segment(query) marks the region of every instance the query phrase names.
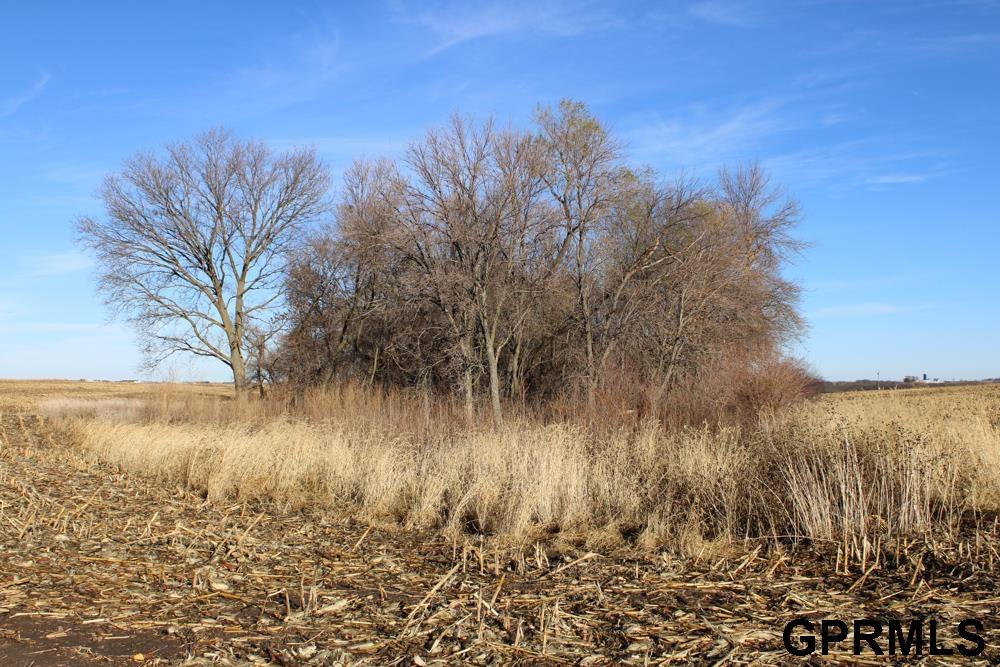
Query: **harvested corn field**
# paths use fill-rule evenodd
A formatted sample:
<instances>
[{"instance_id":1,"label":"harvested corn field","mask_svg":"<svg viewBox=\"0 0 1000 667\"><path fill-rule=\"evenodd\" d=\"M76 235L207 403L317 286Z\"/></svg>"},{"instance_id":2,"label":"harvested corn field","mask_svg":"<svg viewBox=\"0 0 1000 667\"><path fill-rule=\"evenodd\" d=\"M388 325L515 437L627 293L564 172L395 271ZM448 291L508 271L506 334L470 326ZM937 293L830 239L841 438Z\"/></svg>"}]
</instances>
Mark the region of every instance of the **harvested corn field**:
<instances>
[{"instance_id":1,"label":"harvested corn field","mask_svg":"<svg viewBox=\"0 0 1000 667\"><path fill-rule=\"evenodd\" d=\"M792 618L934 618L941 627L937 641L957 645L953 627L966 617L984 619L987 649L976 661L995 663L1000 640L996 625L999 554L994 512L957 512L947 530L860 534L846 545L820 540L691 538L686 545L659 544L621 533L617 540L564 532L551 523L508 535L487 535L448 527L404 526L396 518L357 505L290 501L279 496L240 499L237 492L210 497L206 489L165 476L159 479L100 460L85 443L60 441L73 436L60 417L39 415L40 407L61 391L6 383L0 463L0 656L5 664L585 664L777 664L798 661L783 649L782 630ZM996 395L981 389L941 395L920 392L881 398L886 419L926 408L922 401L950 402L966 418L983 413ZM845 395L834 404L856 422L871 417L873 395ZM834 646L828 661L855 664L880 660L873 653L852 656L850 640ZM85 398L146 401L143 388L130 388ZM965 656L927 656L923 660L970 662ZM95 414L72 418L89 422L124 418Z\"/></svg>"}]
</instances>

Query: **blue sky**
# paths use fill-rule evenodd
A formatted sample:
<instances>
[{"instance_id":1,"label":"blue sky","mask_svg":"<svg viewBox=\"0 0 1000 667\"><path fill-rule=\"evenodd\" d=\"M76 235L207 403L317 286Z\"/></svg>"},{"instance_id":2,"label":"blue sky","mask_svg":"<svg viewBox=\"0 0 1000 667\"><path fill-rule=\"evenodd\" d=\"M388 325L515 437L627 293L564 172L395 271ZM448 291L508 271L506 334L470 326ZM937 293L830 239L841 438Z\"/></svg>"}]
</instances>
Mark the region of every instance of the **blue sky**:
<instances>
[{"instance_id":1,"label":"blue sky","mask_svg":"<svg viewBox=\"0 0 1000 667\"><path fill-rule=\"evenodd\" d=\"M799 236L813 245L788 272L805 286L803 309L811 328L796 350L827 378L894 377L921 372L944 378L1000 377L1000 168L1000 3L990 0L870 2L799 0L777 3L710 0L654 3L517 2L257 3L8 3L0 23L0 377L136 377L141 358L129 328L109 322L94 289L92 265L73 245L74 219L102 211L93 194L102 177L131 155L221 124L279 147L312 143L336 173L358 156L397 155L426 128L444 122L453 110L527 125L536 106L569 97L586 102L623 139L631 161L673 174L679 170L710 178L721 164L758 158L804 207ZM178 361L160 371L163 377L226 379L225 368Z\"/></svg>"}]
</instances>

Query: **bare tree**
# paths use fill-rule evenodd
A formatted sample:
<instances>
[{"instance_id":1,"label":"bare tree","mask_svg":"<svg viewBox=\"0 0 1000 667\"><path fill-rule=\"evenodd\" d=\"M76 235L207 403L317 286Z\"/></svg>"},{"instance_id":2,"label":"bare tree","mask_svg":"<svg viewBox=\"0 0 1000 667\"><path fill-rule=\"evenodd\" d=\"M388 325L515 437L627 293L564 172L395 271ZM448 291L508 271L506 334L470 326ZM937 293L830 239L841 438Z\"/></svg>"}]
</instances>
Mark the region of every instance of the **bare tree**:
<instances>
[{"instance_id":1,"label":"bare tree","mask_svg":"<svg viewBox=\"0 0 1000 667\"><path fill-rule=\"evenodd\" d=\"M584 334L584 345L588 398L592 403L599 378L599 369L594 312L595 275L599 270L598 264L599 244L594 244L599 224L608 211L615 196L620 148L605 127L582 103L563 99L557 111L547 108L540 109L537 116L541 139L547 150L548 157L544 180L561 213L566 230L566 243L560 252L573 249L572 269L578 305L577 317Z\"/></svg>"},{"instance_id":2,"label":"bare tree","mask_svg":"<svg viewBox=\"0 0 1000 667\"><path fill-rule=\"evenodd\" d=\"M242 394L247 386L247 362L277 333L272 318L281 300L286 255L302 228L325 213L329 176L313 150L300 149L276 155L263 143L239 141L226 130L213 130L197 136L194 141L168 146L163 157L144 152L127 161L122 171L107 178L100 193L106 208L105 218L82 218L78 223L79 240L97 256L101 289L111 309L131 321L145 341L151 365L177 352L217 359L231 368L235 389Z\"/></svg>"},{"instance_id":3,"label":"bare tree","mask_svg":"<svg viewBox=\"0 0 1000 667\"><path fill-rule=\"evenodd\" d=\"M552 274L558 260L546 267L539 264L553 232L562 227L542 198L545 188L542 179L543 155L540 143L528 133L496 130L491 121L476 127L456 116L445 130L428 133L426 140L410 148L407 159L414 176L406 188L406 202L392 242L395 248L410 260L416 284L424 285L431 302L440 310L457 354L450 355L461 370L461 382L470 410L477 378L484 366L494 420L502 421L502 394L505 390L501 375L501 359L522 327L546 278Z\"/></svg>"},{"instance_id":4,"label":"bare tree","mask_svg":"<svg viewBox=\"0 0 1000 667\"><path fill-rule=\"evenodd\" d=\"M378 327L377 316L384 316L383 307L386 301L388 257L383 239L387 227L395 218L396 206L388 196L396 179L394 165L386 161L371 163L359 160L344 173L343 202L337 206L335 224L325 226L310 234L290 262L285 285L291 326L284 341L287 375L297 383L329 384L337 374L361 370L358 366L367 352L368 383L372 381L388 341L365 334Z\"/></svg>"}]
</instances>

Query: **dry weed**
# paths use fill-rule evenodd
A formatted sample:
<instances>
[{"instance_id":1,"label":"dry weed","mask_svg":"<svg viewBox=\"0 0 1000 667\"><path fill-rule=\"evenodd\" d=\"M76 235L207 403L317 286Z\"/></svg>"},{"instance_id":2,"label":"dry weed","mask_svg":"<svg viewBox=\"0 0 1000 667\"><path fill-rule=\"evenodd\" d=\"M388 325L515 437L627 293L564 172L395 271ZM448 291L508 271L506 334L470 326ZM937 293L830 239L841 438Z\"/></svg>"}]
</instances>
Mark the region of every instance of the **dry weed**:
<instances>
[{"instance_id":1,"label":"dry weed","mask_svg":"<svg viewBox=\"0 0 1000 667\"><path fill-rule=\"evenodd\" d=\"M351 505L365 518L522 540L541 531L599 543L633 541L689 553L744 540L829 542L842 545L845 553L902 536L925 533L954 534L969 511L993 510L1000 495L1000 393L991 388L828 396L770 417L753 428L665 428L651 421L597 429L571 422L549 423L526 417L499 428L467 426L450 406L407 395L384 395L344 386L332 393L263 402L222 401L201 396L154 395L141 411L132 403L115 403L97 411L89 402L65 420L76 434L74 441L91 459L201 491L210 499L267 499L291 505Z\"/></svg>"}]
</instances>

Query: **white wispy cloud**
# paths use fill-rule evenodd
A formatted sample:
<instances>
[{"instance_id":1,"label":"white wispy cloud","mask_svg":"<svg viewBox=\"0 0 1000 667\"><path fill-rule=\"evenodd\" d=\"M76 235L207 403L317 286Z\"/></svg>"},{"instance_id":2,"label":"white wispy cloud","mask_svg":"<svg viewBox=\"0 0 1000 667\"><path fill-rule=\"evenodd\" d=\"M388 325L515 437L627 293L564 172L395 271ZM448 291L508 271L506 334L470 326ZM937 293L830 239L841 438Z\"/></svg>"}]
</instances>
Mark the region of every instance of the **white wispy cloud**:
<instances>
[{"instance_id":1,"label":"white wispy cloud","mask_svg":"<svg viewBox=\"0 0 1000 667\"><path fill-rule=\"evenodd\" d=\"M854 132L855 139L824 141L830 126L849 126L863 120L856 111L847 111L839 99L829 99L821 86L817 91L801 85L797 91L779 92L757 98L721 98L672 108L661 113L647 113L630 118L620 134L625 141L630 157L668 171L679 167L706 176L720 166L736 162L757 159L780 181L792 187L817 186L841 190L898 187L926 182L949 173L957 156L921 137ZM795 138L804 137L808 134L808 147L788 151Z\"/></svg>"},{"instance_id":2,"label":"white wispy cloud","mask_svg":"<svg viewBox=\"0 0 1000 667\"><path fill-rule=\"evenodd\" d=\"M42 167L41 177L49 181L76 187L91 193L108 173L110 169L107 165L99 164L87 164L63 161L50 163Z\"/></svg>"},{"instance_id":3,"label":"white wispy cloud","mask_svg":"<svg viewBox=\"0 0 1000 667\"><path fill-rule=\"evenodd\" d=\"M860 303L820 308L813 313L813 317L865 317L911 313L928 308L928 305L901 305L881 303Z\"/></svg>"},{"instance_id":4,"label":"white wispy cloud","mask_svg":"<svg viewBox=\"0 0 1000 667\"><path fill-rule=\"evenodd\" d=\"M897 287L903 285L922 285L934 280L940 280L948 278L940 272L921 268L920 272L910 271L891 274L875 275L856 275L832 280L806 281L803 287L809 292L839 292L863 290L870 290L874 288Z\"/></svg>"},{"instance_id":5,"label":"white wispy cloud","mask_svg":"<svg viewBox=\"0 0 1000 667\"><path fill-rule=\"evenodd\" d=\"M0 322L9 321L17 317L22 308L20 303L10 296L0 294Z\"/></svg>"},{"instance_id":6,"label":"white wispy cloud","mask_svg":"<svg viewBox=\"0 0 1000 667\"><path fill-rule=\"evenodd\" d=\"M869 187L873 188L924 182L946 173L950 168L950 155L930 149L907 150L895 145L904 141L887 137L872 137L835 143L820 147L770 155L762 160L763 165L781 180L800 185L834 185L839 188Z\"/></svg>"},{"instance_id":7,"label":"white wispy cloud","mask_svg":"<svg viewBox=\"0 0 1000 667\"><path fill-rule=\"evenodd\" d=\"M51 77L48 72L43 72L30 87L0 100L0 117L9 116L17 112L21 107L30 102L42 94L48 83Z\"/></svg>"},{"instance_id":8,"label":"white wispy cloud","mask_svg":"<svg viewBox=\"0 0 1000 667\"><path fill-rule=\"evenodd\" d=\"M44 130L33 129L15 128L0 128L0 145L22 145L41 144L49 140L50 136L48 132Z\"/></svg>"},{"instance_id":9,"label":"white wispy cloud","mask_svg":"<svg viewBox=\"0 0 1000 667\"><path fill-rule=\"evenodd\" d=\"M16 321L8 322L0 321L0 334L86 334L100 331L108 327L106 325L91 323L63 322L38 322L32 321L20 322Z\"/></svg>"},{"instance_id":10,"label":"white wispy cloud","mask_svg":"<svg viewBox=\"0 0 1000 667\"><path fill-rule=\"evenodd\" d=\"M646 119L631 130L624 133L635 154L644 159L665 159L673 163L683 165L713 166L729 160L747 158L772 136L795 129L796 123L784 111L788 101L782 98L771 98L739 106L708 105L702 104L674 110L671 118Z\"/></svg>"},{"instance_id":11,"label":"white wispy cloud","mask_svg":"<svg viewBox=\"0 0 1000 667\"><path fill-rule=\"evenodd\" d=\"M214 63L200 63L187 69L188 86L147 95L110 96L112 107L119 113L168 109L199 124L218 123L230 124L242 118L281 111L309 102L328 94L341 82L343 76L360 62L367 62L370 51L360 54L346 54L343 49L338 27L321 15L304 29L289 36L286 48L276 49L247 48L243 60L232 65L220 66ZM92 106L103 108L105 104L96 100Z\"/></svg>"},{"instance_id":12,"label":"white wispy cloud","mask_svg":"<svg viewBox=\"0 0 1000 667\"><path fill-rule=\"evenodd\" d=\"M944 35L920 38L914 45L918 48L936 54L942 54L961 51L983 47L993 47L1000 46L1000 32L977 32L971 33Z\"/></svg>"},{"instance_id":13,"label":"white wispy cloud","mask_svg":"<svg viewBox=\"0 0 1000 667\"><path fill-rule=\"evenodd\" d=\"M227 75L220 84L220 92L228 99L242 105L248 105L260 111L277 111L313 99L331 88L350 67L342 55L339 35L333 34L309 38L305 46L291 51L289 58L279 61L262 62L242 67Z\"/></svg>"},{"instance_id":14,"label":"white wispy cloud","mask_svg":"<svg viewBox=\"0 0 1000 667\"><path fill-rule=\"evenodd\" d=\"M559 36L573 36L619 24L619 20L614 14L600 7L577 2L532 2L483 4L462 2L412 4L407 2L398 2L393 5L393 15L396 21L424 27L436 33L442 40L428 55L434 55L462 43L483 38L525 32L541 33Z\"/></svg>"},{"instance_id":15,"label":"white wispy cloud","mask_svg":"<svg viewBox=\"0 0 1000 667\"><path fill-rule=\"evenodd\" d=\"M278 150L288 150L295 147L306 146L315 147L318 152L325 155L357 157L359 156L374 157L390 156L402 153L407 147L414 136L401 136L397 138L382 136L333 136L282 137L269 142L272 147Z\"/></svg>"},{"instance_id":16,"label":"white wispy cloud","mask_svg":"<svg viewBox=\"0 0 1000 667\"><path fill-rule=\"evenodd\" d=\"M924 174L887 174L885 175L873 176L866 179L865 183L871 185L884 185L907 184L920 183L926 181L929 175Z\"/></svg>"},{"instance_id":17,"label":"white wispy cloud","mask_svg":"<svg viewBox=\"0 0 1000 667\"><path fill-rule=\"evenodd\" d=\"M68 251L64 252L38 255L25 260L31 274L37 277L56 276L88 270L93 267L93 260L86 254L80 251Z\"/></svg>"},{"instance_id":18,"label":"white wispy cloud","mask_svg":"<svg viewBox=\"0 0 1000 667\"><path fill-rule=\"evenodd\" d=\"M704 21L732 27L752 27L758 23L758 19L747 6L741 3L724 0L703 0L690 6L689 13L693 16Z\"/></svg>"}]
</instances>

